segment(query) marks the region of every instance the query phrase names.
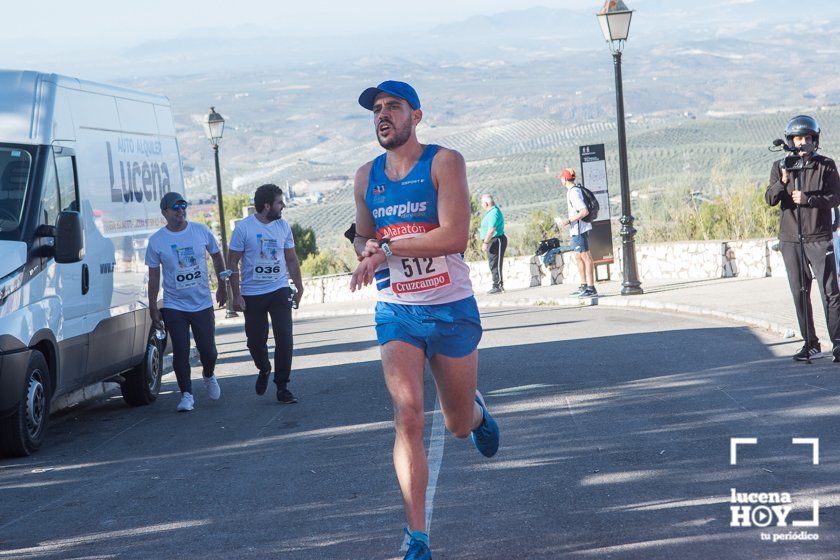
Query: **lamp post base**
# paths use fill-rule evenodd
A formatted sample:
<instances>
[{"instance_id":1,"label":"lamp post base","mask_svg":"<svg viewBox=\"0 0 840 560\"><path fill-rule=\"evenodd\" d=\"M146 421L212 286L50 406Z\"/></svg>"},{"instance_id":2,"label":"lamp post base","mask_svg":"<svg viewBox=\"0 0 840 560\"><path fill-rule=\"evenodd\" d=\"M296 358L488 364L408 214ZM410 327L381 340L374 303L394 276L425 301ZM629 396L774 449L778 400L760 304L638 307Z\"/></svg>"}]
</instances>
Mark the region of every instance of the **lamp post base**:
<instances>
[{"instance_id":1,"label":"lamp post base","mask_svg":"<svg viewBox=\"0 0 840 560\"><path fill-rule=\"evenodd\" d=\"M629 295L640 295L644 294L644 290L641 287L640 282L623 282L622 285L621 294L622 296Z\"/></svg>"},{"instance_id":2,"label":"lamp post base","mask_svg":"<svg viewBox=\"0 0 840 560\"><path fill-rule=\"evenodd\" d=\"M621 295L640 295L644 293L638 278L637 266L636 262L635 239L636 230L633 226L634 220L633 216L629 214L629 196L627 196L628 202L627 201L628 213L623 214L619 221L621 224L620 234L622 241L622 284Z\"/></svg>"}]
</instances>

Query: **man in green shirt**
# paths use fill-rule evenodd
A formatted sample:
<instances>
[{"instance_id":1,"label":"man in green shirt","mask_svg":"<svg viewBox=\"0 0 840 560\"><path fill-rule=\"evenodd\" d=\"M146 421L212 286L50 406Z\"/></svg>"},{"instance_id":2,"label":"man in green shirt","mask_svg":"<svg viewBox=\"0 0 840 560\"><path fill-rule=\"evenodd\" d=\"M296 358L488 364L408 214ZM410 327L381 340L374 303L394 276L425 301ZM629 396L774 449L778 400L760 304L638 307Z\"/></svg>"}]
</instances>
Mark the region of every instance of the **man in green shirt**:
<instances>
[{"instance_id":1,"label":"man in green shirt","mask_svg":"<svg viewBox=\"0 0 840 560\"><path fill-rule=\"evenodd\" d=\"M481 200L481 205L485 212L480 225L480 235L483 242L482 248L488 255L488 259L494 285L488 294L496 294L504 291L502 273L503 260L508 241L504 231L504 218L501 211L490 194L483 194Z\"/></svg>"}]
</instances>

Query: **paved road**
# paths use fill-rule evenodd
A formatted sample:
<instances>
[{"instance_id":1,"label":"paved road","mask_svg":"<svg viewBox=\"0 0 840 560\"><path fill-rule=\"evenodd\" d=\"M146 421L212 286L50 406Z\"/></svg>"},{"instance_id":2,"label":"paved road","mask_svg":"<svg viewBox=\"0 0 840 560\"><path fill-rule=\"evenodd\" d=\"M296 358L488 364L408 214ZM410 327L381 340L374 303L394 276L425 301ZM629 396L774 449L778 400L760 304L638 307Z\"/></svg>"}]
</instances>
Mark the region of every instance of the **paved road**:
<instances>
[{"instance_id":1,"label":"paved road","mask_svg":"<svg viewBox=\"0 0 840 560\"><path fill-rule=\"evenodd\" d=\"M495 459L482 459L468 442L433 435L435 400L433 383L426 383L427 433L437 452L444 444L430 529L436 559L672 558L833 558L837 557L840 445L836 434L840 370L825 358L808 367L788 360L794 345L757 331L697 318L600 308L531 307L487 311L482 315L486 331L480 350L480 385L503 430L501 450ZM239 326L220 327L222 400L210 403L198 384L196 411L176 415L177 388L171 379L155 406L131 410L116 397L55 418L44 449L30 459L0 462L0 558L190 558L398 559L402 514L390 457L392 441L391 410L381 377L371 316L299 320L293 386L301 404L286 406L253 394L253 371ZM730 528L730 488L743 492L790 492L795 508L789 520L810 518L810 499L820 499L820 527L807 529L819 542L762 542L760 532L786 534L793 529ZM820 465L811 465L810 446L791 445L791 437L821 437ZM738 466L729 466L732 437L758 437L759 445L742 447Z\"/></svg>"}]
</instances>

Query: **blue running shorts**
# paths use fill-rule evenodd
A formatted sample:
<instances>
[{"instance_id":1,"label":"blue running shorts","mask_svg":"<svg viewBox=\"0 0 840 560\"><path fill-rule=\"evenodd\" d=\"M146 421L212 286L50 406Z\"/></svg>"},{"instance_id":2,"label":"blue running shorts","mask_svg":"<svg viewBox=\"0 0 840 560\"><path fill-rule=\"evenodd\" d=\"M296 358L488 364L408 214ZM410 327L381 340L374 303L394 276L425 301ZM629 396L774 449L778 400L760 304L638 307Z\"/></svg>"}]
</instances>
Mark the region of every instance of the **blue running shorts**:
<instances>
[{"instance_id":1,"label":"blue running shorts","mask_svg":"<svg viewBox=\"0 0 840 560\"><path fill-rule=\"evenodd\" d=\"M423 305L409 305L386 302L377 302L375 310L376 331L379 344L383 345L390 341L399 340L413 345L423 350L427 358L440 354L453 358L460 358L471 354L477 347L482 335L480 317L475 298L472 296L461 300L445 304Z\"/></svg>"}]
</instances>

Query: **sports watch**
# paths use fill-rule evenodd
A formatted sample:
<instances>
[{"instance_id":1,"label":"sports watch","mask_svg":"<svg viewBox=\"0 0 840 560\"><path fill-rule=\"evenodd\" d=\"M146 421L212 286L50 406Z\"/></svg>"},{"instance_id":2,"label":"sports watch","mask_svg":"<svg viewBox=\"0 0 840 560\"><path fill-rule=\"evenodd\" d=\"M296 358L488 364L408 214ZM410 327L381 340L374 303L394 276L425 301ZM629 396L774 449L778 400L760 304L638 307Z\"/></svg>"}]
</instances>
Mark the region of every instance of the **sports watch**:
<instances>
[{"instance_id":1,"label":"sports watch","mask_svg":"<svg viewBox=\"0 0 840 560\"><path fill-rule=\"evenodd\" d=\"M392 251L390 247L390 238L383 238L378 241L379 246L387 258L393 255Z\"/></svg>"}]
</instances>

